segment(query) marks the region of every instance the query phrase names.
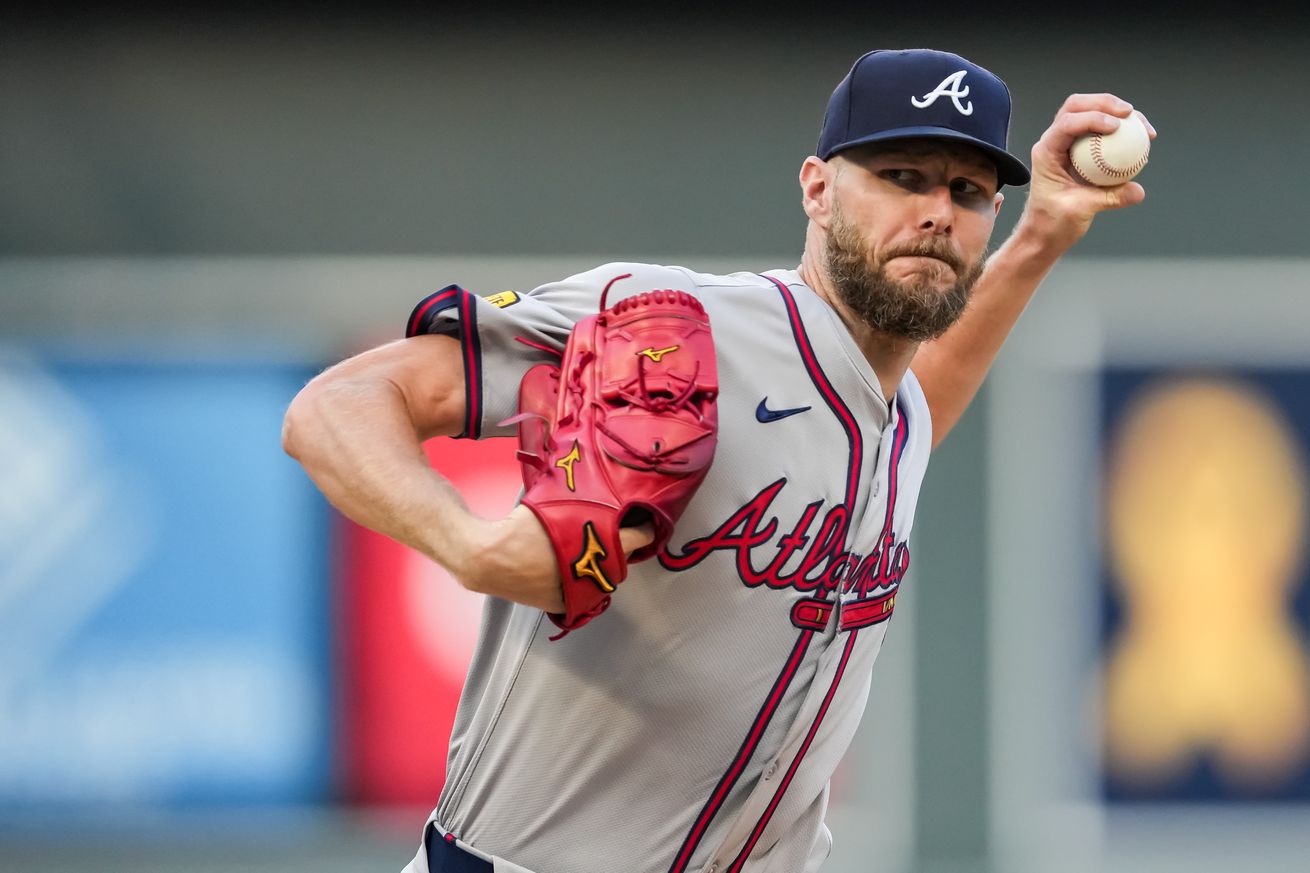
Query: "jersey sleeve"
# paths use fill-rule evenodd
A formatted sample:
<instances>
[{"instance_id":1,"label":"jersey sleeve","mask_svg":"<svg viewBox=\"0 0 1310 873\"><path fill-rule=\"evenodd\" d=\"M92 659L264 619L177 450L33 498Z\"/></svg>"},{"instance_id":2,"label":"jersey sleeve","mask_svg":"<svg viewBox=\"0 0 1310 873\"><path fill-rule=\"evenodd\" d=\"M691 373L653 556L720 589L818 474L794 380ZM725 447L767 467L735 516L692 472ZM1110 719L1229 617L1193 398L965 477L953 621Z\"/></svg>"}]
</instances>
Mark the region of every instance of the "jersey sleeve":
<instances>
[{"instance_id":1,"label":"jersey sleeve","mask_svg":"<svg viewBox=\"0 0 1310 873\"><path fill-rule=\"evenodd\" d=\"M459 338L461 345L466 403L465 426L459 437L477 439L516 434L516 426L501 427L498 423L518 413L518 386L527 370L540 363L558 364L570 332L579 320L598 311L603 291L616 278L606 298L607 306L635 293L658 288L679 288L690 291L687 272L678 269L639 264L613 263L523 293L508 291L482 296L451 284L423 298L412 310L406 328L407 338L423 334L442 334Z\"/></svg>"}]
</instances>

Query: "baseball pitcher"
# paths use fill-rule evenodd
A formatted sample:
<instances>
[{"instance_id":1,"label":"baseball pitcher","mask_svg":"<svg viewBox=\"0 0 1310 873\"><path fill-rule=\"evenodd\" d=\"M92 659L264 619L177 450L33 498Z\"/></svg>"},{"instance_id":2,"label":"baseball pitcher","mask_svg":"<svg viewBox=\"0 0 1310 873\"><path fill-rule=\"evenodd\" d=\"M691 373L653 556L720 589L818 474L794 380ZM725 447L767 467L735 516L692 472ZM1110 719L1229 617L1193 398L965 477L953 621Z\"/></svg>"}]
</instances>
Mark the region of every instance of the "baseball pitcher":
<instances>
[{"instance_id":1,"label":"baseball pitcher","mask_svg":"<svg viewBox=\"0 0 1310 873\"><path fill-rule=\"evenodd\" d=\"M832 845L824 820L829 780L864 711L872 672L910 562L914 511L930 453L964 411L1009 330L1046 273L1102 211L1139 203L1145 194L1138 182L1095 188L1072 172L1068 152L1076 138L1114 131L1133 109L1112 94L1073 95L1032 150L1031 170L1007 149L1010 94L998 76L953 53L910 49L861 56L831 96L815 152L800 167L801 203L808 220L799 266L711 275L679 266L613 263L524 292L482 297L453 284L421 301L409 318L406 338L344 361L310 382L288 411L283 442L334 504L353 519L426 553L470 589L490 595L449 748L447 780L408 871L527 871L531 873L794 873L818 870ZM518 439L526 489L522 504L503 519L479 519L426 463L419 443L436 435ZM1032 184L1015 232L989 259L984 256L1007 187Z\"/></svg>"}]
</instances>

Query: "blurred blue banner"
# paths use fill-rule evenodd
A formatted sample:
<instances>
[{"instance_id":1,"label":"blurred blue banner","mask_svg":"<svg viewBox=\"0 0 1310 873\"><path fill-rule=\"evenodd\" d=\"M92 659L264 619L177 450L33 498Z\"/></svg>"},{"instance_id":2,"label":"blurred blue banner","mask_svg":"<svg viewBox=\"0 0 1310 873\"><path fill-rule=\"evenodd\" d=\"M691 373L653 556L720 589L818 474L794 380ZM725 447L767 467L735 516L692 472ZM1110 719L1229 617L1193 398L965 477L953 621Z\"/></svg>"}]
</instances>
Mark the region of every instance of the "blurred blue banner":
<instances>
[{"instance_id":1,"label":"blurred blue banner","mask_svg":"<svg viewBox=\"0 0 1310 873\"><path fill-rule=\"evenodd\" d=\"M25 807L108 802L153 805L299 802L323 797L329 773L326 511L304 475L279 449L281 414L310 371L285 364L170 363L38 359L13 349L0 349L0 741L0 804Z\"/></svg>"}]
</instances>

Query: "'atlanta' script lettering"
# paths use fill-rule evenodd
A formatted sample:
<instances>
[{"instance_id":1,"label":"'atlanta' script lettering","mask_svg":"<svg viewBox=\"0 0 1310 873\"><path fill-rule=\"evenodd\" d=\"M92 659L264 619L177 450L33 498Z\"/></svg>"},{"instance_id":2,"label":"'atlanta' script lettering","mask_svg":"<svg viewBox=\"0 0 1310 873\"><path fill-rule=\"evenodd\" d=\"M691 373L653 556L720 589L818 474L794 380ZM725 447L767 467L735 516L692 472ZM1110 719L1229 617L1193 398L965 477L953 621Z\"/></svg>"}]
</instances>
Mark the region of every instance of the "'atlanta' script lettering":
<instances>
[{"instance_id":1,"label":"'atlanta' script lettering","mask_svg":"<svg viewBox=\"0 0 1310 873\"><path fill-rule=\"evenodd\" d=\"M808 504L790 530L774 542L780 527L778 517L770 512L774 500L788 481L784 477L767 486L707 536L689 541L679 554L667 549L660 557L661 564L672 570L685 570L698 564L719 549L735 552L736 570L748 587L793 588L803 592L852 593L860 600L877 590L897 587L909 566L909 550L906 542L897 542L890 524L892 512L873 551L865 555L843 549L850 519L847 506L839 504L828 509L811 536L824 501L820 500ZM787 572L783 569L794 562L795 566Z\"/></svg>"}]
</instances>

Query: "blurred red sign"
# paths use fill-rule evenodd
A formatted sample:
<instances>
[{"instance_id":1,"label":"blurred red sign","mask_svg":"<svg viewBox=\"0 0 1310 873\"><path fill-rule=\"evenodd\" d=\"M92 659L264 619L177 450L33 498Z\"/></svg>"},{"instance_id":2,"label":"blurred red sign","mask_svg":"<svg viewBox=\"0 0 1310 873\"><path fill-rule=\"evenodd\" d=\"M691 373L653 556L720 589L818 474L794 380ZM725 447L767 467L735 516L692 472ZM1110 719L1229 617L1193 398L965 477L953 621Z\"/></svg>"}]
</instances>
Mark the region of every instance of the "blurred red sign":
<instances>
[{"instance_id":1,"label":"blurred red sign","mask_svg":"<svg viewBox=\"0 0 1310 873\"><path fill-rule=\"evenodd\" d=\"M437 563L391 540L347 521L343 523L343 579L338 638L342 641L339 709L343 739L345 792L350 800L372 804L434 805L443 783L448 742L460 692L479 629L482 597L462 589ZM522 484L512 439L480 441L435 439L425 446L432 465L462 493L472 513L493 519L504 516L513 507Z\"/></svg>"}]
</instances>

